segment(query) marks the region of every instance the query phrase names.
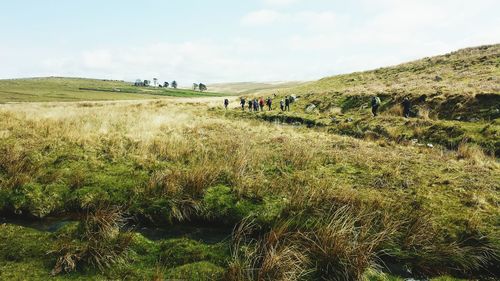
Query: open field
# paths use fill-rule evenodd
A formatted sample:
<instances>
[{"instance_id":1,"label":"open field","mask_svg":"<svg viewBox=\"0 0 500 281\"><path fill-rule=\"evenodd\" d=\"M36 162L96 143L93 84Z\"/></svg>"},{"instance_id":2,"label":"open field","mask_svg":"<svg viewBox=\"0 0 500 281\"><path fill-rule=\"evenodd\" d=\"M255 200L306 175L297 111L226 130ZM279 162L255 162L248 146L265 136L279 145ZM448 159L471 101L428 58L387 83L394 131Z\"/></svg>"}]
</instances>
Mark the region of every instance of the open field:
<instances>
[{"instance_id":1,"label":"open field","mask_svg":"<svg viewBox=\"0 0 500 281\"><path fill-rule=\"evenodd\" d=\"M439 147L432 148L377 139L358 139L304 126L281 125L243 116L237 109L223 110L219 104L221 98L201 100L114 101L108 102L13 104L0 105L0 206L2 215L27 221L31 218L66 221L50 231L37 230L13 222L0 225L0 279L46 280L52 271L54 280L120 279L161 280L171 278L194 280L348 280L364 278L370 280L399 280L403 277L434 277L440 280L453 280L449 275L465 278L498 278L500 239L499 232L500 168L497 160L477 150L452 151ZM139 230L145 227L175 228L186 223L223 229L236 227L234 233L216 241L169 237L146 238ZM131 229L125 225L139 225Z\"/></svg>"},{"instance_id":2,"label":"open field","mask_svg":"<svg viewBox=\"0 0 500 281\"><path fill-rule=\"evenodd\" d=\"M255 94L257 93L273 91L278 91L289 88L295 87L299 85L304 84L304 82L277 82L273 83L245 82L238 82L234 83L228 83L210 84L209 87L214 91L224 93L229 93L241 95Z\"/></svg>"},{"instance_id":3,"label":"open field","mask_svg":"<svg viewBox=\"0 0 500 281\"><path fill-rule=\"evenodd\" d=\"M0 103L13 102L36 102L59 101L80 101L103 100L127 100L156 99L166 97L198 97L221 96L228 95L219 93L207 92L202 93L189 90L180 89L147 87L135 87L130 83L119 81L90 79L76 78L64 78L52 77L50 78L39 78L0 80Z\"/></svg>"}]
</instances>

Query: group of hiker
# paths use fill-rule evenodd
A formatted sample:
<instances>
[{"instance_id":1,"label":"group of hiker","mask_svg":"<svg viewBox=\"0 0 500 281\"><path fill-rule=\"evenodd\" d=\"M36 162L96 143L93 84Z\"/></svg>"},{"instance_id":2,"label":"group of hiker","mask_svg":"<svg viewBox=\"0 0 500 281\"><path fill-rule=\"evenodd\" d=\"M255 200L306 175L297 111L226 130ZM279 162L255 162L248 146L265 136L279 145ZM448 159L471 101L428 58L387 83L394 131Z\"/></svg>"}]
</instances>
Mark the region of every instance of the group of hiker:
<instances>
[{"instance_id":1,"label":"group of hiker","mask_svg":"<svg viewBox=\"0 0 500 281\"><path fill-rule=\"evenodd\" d=\"M267 97L265 100L263 97L250 99L247 100L245 97L241 97L240 100L241 109L244 111L247 106L249 111L255 111L253 112L264 111L266 105L269 111L273 110L273 101L271 97ZM294 102L295 98L292 96L286 96L285 98L280 100L280 107L281 111L290 111L290 104ZM378 114L378 110L381 104L381 99L376 95L371 98L371 108L373 116L376 117ZM405 97L402 102L403 111L403 115L405 118L409 118L411 113L411 103L408 97ZM225 98L224 101L224 106L226 110L229 105L229 99Z\"/></svg>"},{"instance_id":2,"label":"group of hiker","mask_svg":"<svg viewBox=\"0 0 500 281\"><path fill-rule=\"evenodd\" d=\"M403 115L405 118L409 118L410 117L411 109L411 102L408 97L405 97L402 102L401 104L403 108ZM371 100L371 107L373 116L376 117L378 114L378 110L381 104L381 101L379 97L377 96L373 96Z\"/></svg>"},{"instance_id":3,"label":"group of hiker","mask_svg":"<svg viewBox=\"0 0 500 281\"><path fill-rule=\"evenodd\" d=\"M273 110L273 100L270 96L265 99L263 97L251 99L246 100L245 96L240 98L240 105L243 112L247 107L249 111L255 111L253 112L262 111L267 107L268 111ZM280 107L281 111L290 111L290 105L295 99L291 96L286 96L285 98L280 100ZM229 100L225 98L224 103L225 110L229 105Z\"/></svg>"}]
</instances>

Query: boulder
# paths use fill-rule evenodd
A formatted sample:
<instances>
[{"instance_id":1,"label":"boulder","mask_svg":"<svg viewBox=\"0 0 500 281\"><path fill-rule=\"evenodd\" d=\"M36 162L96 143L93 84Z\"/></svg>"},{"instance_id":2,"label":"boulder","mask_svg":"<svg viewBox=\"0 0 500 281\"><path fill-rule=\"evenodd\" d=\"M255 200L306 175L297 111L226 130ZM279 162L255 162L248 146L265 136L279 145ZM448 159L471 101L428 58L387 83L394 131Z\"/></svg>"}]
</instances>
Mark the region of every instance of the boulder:
<instances>
[{"instance_id":1,"label":"boulder","mask_svg":"<svg viewBox=\"0 0 500 281\"><path fill-rule=\"evenodd\" d=\"M314 111L316 109L316 105L312 104L310 104L306 107L305 111L309 113Z\"/></svg>"}]
</instances>

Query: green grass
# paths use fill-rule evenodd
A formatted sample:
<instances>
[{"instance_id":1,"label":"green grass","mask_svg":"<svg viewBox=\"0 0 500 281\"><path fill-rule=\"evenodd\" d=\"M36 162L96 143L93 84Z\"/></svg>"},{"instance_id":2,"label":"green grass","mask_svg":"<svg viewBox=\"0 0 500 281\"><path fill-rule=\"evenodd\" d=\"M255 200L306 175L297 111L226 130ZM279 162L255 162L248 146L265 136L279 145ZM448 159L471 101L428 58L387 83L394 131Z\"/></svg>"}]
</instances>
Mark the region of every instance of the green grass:
<instances>
[{"instance_id":1,"label":"green grass","mask_svg":"<svg viewBox=\"0 0 500 281\"><path fill-rule=\"evenodd\" d=\"M152 241L137 233L133 233L133 238L128 255L130 263L126 264L119 264L107 272L101 272L88 268L80 268L79 271L58 275L54 277L50 276L57 255L52 253L62 232L52 234L25 227L2 224L0 228L0 280L7 280L58 280L125 280L152 280L157 277L161 280L172 278L188 278L197 281L208 280L219 280L224 271L222 267L212 263L215 255L213 248L217 247L223 251L228 251L228 244L221 244L214 246L187 239L172 239ZM215 259L217 263L224 263L222 259L228 257L226 253L224 257ZM159 266L166 262L168 266Z\"/></svg>"},{"instance_id":2,"label":"green grass","mask_svg":"<svg viewBox=\"0 0 500 281\"><path fill-rule=\"evenodd\" d=\"M22 79L0 80L0 103L15 102L37 102L60 101L90 101L113 100L128 100L155 99L163 97L204 97L223 96L228 94L208 92L201 93L189 90L168 88L168 89L149 87L135 87L130 83L119 81L90 79L76 78L60 78L53 77L49 78L36 78Z\"/></svg>"},{"instance_id":3,"label":"green grass","mask_svg":"<svg viewBox=\"0 0 500 281\"><path fill-rule=\"evenodd\" d=\"M101 204L119 206L137 222L145 222L160 227L192 221L232 227L248 216L255 227L247 238L214 245L182 239L154 243L139 237L128 248L127 266L115 266L100 273L85 266L58 278L98 278L119 279L121 275L178 277L188 273L199 280L224 274L249 273L249 264L256 264L261 273L276 277L294 269L296 264L312 272L308 277L331 275L330 265L361 277L386 252L399 263L425 276L455 275L482 276L481 266L490 267L495 258L491 253L498 247L498 165L493 158L474 159L474 150L462 153L369 139L361 140L303 127L277 126L249 118L237 111L191 104L177 104L173 99L130 103L98 103L83 106L79 103L2 105L0 113L0 179L0 207L3 214L42 218L60 214L80 215ZM0 272L13 278L31 266L33 274L46 275L54 265L56 257L41 256L63 238L20 229L12 231L6 226L5 231L38 234L31 238L37 244L17 243L13 235L0 233L4 244L12 246L15 257L0 256ZM67 249L78 249L84 241L77 237L70 240ZM321 260L321 264L308 263L308 259ZM34 252L32 259L23 254ZM237 241L238 247L229 247Z\"/></svg>"}]
</instances>

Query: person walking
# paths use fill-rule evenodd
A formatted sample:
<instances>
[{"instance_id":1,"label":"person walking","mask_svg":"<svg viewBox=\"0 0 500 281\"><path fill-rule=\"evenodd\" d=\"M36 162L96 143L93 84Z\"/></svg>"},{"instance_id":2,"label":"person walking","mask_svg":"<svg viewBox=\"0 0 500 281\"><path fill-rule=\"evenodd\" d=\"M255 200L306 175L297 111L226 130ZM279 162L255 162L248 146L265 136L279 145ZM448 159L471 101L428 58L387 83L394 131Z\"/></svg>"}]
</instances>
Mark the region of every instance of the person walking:
<instances>
[{"instance_id":1,"label":"person walking","mask_svg":"<svg viewBox=\"0 0 500 281\"><path fill-rule=\"evenodd\" d=\"M405 118L409 118L410 116L411 103L408 97L405 97L403 100L402 104L403 108L403 115Z\"/></svg>"},{"instance_id":2,"label":"person walking","mask_svg":"<svg viewBox=\"0 0 500 281\"><path fill-rule=\"evenodd\" d=\"M248 108L250 112L252 111L253 107L253 103L252 99L249 99L248 104Z\"/></svg>"},{"instance_id":3,"label":"person walking","mask_svg":"<svg viewBox=\"0 0 500 281\"><path fill-rule=\"evenodd\" d=\"M381 101L379 97L377 96L373 96L371 101L371 105L373 117L376 117L378 114L378 109L381 103Z\"/></svg>"},{"instance_id":4,"label":"person walking","mask_svg":"<svg viewBox=\"0 0 500 281\"><path fill-rule=\"evenodd\" d=\"M290 111L290 99L287 95L285 98L285 111Z\"/></svg>"},{"instance_id":5,"label":"person walking","mask_svg":"<svg viewBox=\"0 0 500 281\"><path fill-rule=\"evenodd\" d=\"M243 112L245 108L246 99L243 97L241 97L240 102L242 110Z\"/></svg>"},{"instance_id":6,"label":"person walking","mask_svg":"<svg viewBox=\"0 0 500 281\"><path fill-rule=\"evenodd\" d=\"M280 107L281 111L284 111L284 108L285 104L283 99L281 99L280 102Z\"/></svg>"},{"instance_id":7,"label":"person walking","mask_svg":"<svg viewBox=\"0 0 500 281\"><path fill-rule=\"evenodd\" d=\"M265 103L264 98L262 97L260 97L259 101L260 111L263 111Z\"/></svg>"},{"instance_id":8,"label":"person walking","mask_svg":"<svg viewBox=\"0 0 500 281\"><path fill-rule=\"evenodd\" d=\"M257 112L259 107L258 100L255 98L253 101L253 108L255 112Z\"/></svg>"},{"instance_id":9,"label":"person walking","mask_svg":"<svg viewBox=\"0 0 500 281\"><path fill-rule=\"evenodd\" d=\"M268 110L271 111L272 109L272 99L269 97L268 96L266 103L268 107Z\"/></svg>"},{"instance_id":10,"label":"person walking","mask_svg":"<svg viewBox=\"0 0 500 281\"><path fill-rule=\"evenodd\" d=\"M229 100L227 98L225 99L224 100L224 106L227 111L227 109L229 104Z\"/></svg>"}]
</instances>

